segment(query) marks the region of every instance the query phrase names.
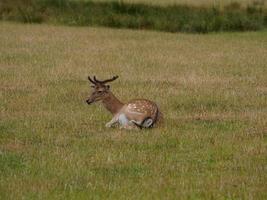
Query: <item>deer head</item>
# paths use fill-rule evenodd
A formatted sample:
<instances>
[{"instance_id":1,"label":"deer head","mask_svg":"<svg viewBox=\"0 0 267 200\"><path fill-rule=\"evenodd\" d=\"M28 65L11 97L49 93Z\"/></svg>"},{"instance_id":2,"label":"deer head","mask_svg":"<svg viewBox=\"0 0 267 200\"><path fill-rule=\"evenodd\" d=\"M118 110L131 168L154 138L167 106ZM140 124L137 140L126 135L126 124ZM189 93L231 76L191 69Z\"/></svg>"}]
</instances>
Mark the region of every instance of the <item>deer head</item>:
<instances>
[{"instance_id":1,"label":"deer head","mask_svg":"<svg viewBox=\"0 0 267 200\"><path fill-rule=\"evenodd\" d=\"M93 88L93 92L92 90L90 97L85 101L89 104L91 104L95 102L103 100L109 96L110 94L110 86L108 85L106 85L106 83L111 82L117 79L118 77L119 76L114 76L113 78L102 81L96 79L95 75L92 80L90 76L88 76L88 80L94 85L90 86Z\"/></svg>"}]
</instances>

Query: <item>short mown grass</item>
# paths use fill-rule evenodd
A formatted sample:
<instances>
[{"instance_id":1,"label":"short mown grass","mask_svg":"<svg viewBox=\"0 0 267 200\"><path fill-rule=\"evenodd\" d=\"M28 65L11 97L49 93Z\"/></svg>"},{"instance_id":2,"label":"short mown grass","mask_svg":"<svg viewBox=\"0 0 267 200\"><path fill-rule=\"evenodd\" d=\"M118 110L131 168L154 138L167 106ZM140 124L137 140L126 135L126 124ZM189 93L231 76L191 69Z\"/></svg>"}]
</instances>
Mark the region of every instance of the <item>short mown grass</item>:
<instances>
[{"instance_id":1,"label":"short mown grass","mask_svg":"<svg viewBox=\"0 0 267 200\"><path fill-rule=\"evenodd\" d=\"M267 165L266 149L267 95L266 68L267 32L227 33L200 35L172 34L166 33L98 28L57 27L48 25L28 25L8 23L0 23L0 199L196 199L266 199ZM107 78L116 74L120 76L112 85L112 91L124 102L134 98L147 98L157 102L165 116L164 126L152 130L132 131L105 128L105 123L111 119L110 114L99 104L89 106L84 102L90 90L87 75L96 75L100 78Z\"/></svg>"},{"instance_id":2,"label":"short mown grass","mask_svg":"<svg viewBox=\"0 0 267 200\"><path fill-rule=\"evenodd\" d=\"M103 26L116 28L143 29L172 32L179 32L202 33L224 31L235 31L260 30L267 27L267 10L263 3L261 4L252 2L245 7L240 3L223 4L217 3L209 5L197 6L177 4L163 6L157 5L131 3L122 1L103 2L93 1L53 0L18 0L14 1L3 0L0 9L0 19L4 20L17 21L27 23L46 23L61 24L75 26Z\"/></svg>"}]
</instances>

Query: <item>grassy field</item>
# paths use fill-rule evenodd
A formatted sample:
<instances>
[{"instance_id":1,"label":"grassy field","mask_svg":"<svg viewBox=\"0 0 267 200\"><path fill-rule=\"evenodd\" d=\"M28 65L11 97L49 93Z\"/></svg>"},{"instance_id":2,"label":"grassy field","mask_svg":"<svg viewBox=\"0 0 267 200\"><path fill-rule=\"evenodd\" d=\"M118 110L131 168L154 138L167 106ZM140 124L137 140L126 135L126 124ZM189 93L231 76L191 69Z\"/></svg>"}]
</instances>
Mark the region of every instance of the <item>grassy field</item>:
<instances>
[{"instance_id":1,"label":"grassy field","mask_svg":"<svg viewBox=\"0 0 267 200\"><path fill-rule=\"evenodd\" d=\"M267 32L227 33L201 35L179 34L99 28L80 28L43 25L26 25L1 22L0 27L0 199L234 199L267 199L267 147L266 142L267 120L267 55ZM100 105L87 106L85 100L90 90L86 75L96 75L100 78L107 78L116 74L121 77L111 85L113 91L123 102L133 98L142 97L154 100L159 104L165 116L165 126L156 129L137 131L130 131L105 128L105 123L112 118Z\"/></svg>"}]
</instances>

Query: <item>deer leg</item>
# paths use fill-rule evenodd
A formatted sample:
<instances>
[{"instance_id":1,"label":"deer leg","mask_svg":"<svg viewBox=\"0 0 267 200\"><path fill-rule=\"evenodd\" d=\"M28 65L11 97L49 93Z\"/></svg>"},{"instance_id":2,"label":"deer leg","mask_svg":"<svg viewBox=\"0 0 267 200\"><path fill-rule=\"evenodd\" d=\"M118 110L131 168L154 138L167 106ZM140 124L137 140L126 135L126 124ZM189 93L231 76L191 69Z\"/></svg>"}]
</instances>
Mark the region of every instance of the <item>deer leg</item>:
<instances>
[{"instance_id":1,"label":"deer leg","mask_svg":"<svg viewBox=\"0 0 267 200\"><path fill-rule=\"evenodd\" d=\"M124 125L119 128L121 129L134 130L139 130L138 127L132 124L126 124L128 125Z\"/></svg>"},{"instance_id":2,"label":"deer leg","mask_svg":"<svg viewBox=\"0 0 267 200\"><path fill-rule=\"evenodd\" d=\"M125 128L123 129L134 130L139 130L138 126L134 123L131 121L127 122L129 123L123 124L120 128L120 129Z\"/></svg>"},{"instance_id":3,"label":"deer leg","mask_svg":"<svg viewBox=\"0 0 267 200\"><path fill-rule=\"evenodd\" d=\"M110 122L106 123L106 125L105 126L109 128L113 126L114 124L118 123L118 117L116 116L114 116Z\"/></svg>"}]
</instances>

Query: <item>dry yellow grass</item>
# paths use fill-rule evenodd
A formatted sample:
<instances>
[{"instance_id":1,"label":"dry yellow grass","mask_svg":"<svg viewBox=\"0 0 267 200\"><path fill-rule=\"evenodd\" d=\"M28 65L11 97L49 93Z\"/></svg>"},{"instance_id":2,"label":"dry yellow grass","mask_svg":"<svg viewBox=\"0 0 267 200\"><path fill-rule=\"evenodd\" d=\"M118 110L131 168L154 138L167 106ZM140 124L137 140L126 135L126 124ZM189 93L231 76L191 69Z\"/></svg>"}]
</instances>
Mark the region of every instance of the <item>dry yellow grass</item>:
<instances>
[{"instance_id":1,"label":"dry yellow grass","mask_svg":"<svg viewBox=\"0 0 267 200\"><path fill-rule=\"evenodd\" d=\"M226 33L202 35L182 34L173 34L144 31L118 30L103 28L95 28L59 27L47 25L27 25L7 23L0 23L0 199L7 199L153 199L231 199L266 199L266 156L267 82L266 78L267 48L267 32ZM121 77L112 84L112 90L121 100L126 101L132 98L142 97L154 100L159 104L165 116L165 127L139 132L111 129L106 129L104 125L111 117L100 105L87 106L85 100L90 90L86 75L96 75L100 78L106 78L116 74Z\"/></svg>"}]
</instances>

